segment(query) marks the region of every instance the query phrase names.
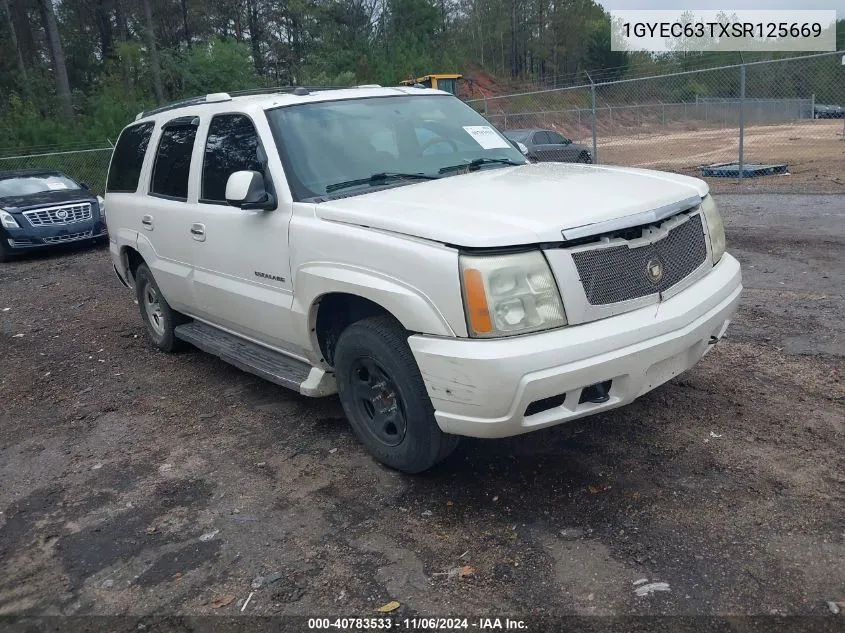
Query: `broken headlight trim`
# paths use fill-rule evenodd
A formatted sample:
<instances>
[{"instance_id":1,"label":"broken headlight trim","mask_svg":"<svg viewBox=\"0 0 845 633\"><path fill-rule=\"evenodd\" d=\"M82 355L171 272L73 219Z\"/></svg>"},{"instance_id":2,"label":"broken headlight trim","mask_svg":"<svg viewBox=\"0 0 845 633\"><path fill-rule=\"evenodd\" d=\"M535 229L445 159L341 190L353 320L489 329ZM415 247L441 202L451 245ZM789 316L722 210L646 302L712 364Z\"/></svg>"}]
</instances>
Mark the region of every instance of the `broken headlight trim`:
<instances>
[{"instance_id":1,"label":"broken headlight trim","mask_svg":"<svg viewBox=\"0 0 845 633\"><path fill-rule=\"evenodd\" d=\"M712 260L714 265L719 262L726 250L726 242L725 231L723 221L716 204L711 195L707 194L702 200L701 205L701 210L707 226L711 249Z\"/></svg>"}]
</instances>

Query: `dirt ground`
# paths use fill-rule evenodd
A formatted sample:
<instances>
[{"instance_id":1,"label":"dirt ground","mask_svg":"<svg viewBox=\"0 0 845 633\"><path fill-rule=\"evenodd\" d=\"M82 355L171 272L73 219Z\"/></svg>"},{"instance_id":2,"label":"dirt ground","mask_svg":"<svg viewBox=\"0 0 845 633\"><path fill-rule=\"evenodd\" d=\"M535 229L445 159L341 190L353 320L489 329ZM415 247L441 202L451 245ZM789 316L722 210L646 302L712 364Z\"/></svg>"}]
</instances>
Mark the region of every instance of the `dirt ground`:
<instances>
[{"instance_id":1,"label":"dirt ground","mask_svg":"<svg viewBox=\"0 0 845 633\"><path fill-rule=\"evenodd\" d=\"M623 409L518 438L492 441L467 440L446 463L424 476L406 477L376 465L353 438L336 399L311 400L249 376L197 350L166 356L149 345L132 296L114 278L106 249L36 255L0 268L0 614L378 615L374 609L395 599L401 605L393 615L812 615L841 622L826 603L845 600L845 196L722 196L730 249L744 264L745 291L742 307L725 340L695 368ZM667 583L667 590L638 596L639 580Z\"/></svg>"},{"instance_id":2,"label":"dirt ground","mask_svg":"<svg viewBox=\"0 0 845 633\"><path fill-rule=\"evenodd\" d=\"M803 120L792 124L760 125L748 127L744 133L744 160L746 164L787 164L790 174L747 178L740 182L731 178L705 178L714 191L727 193L775 191L788 192L845 193L845 140L843 136L844 121L834 120ZM704 129L684 131L653 130L648 133L639 134L628 132L613 137L601 136L598 147L599 160L603 163L676 171L701 178L700 165L738 161L738 130L735 126L722 129Z\"/></svg>"}]
</instances>

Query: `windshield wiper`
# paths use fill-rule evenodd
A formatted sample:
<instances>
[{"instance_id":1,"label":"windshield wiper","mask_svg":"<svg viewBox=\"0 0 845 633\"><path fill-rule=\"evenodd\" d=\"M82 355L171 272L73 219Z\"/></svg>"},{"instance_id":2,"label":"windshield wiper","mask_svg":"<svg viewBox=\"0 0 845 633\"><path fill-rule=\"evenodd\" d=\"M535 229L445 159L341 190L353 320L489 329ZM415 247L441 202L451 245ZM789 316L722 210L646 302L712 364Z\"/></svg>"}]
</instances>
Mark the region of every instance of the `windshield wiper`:
<instances>
[{"instance_id":1,"label":"windshield wiper","mask_svg":"<svg viewBox=\"0 0 845 633\"><path fill-rule=\"evenodd\" d=\"M423 180L431 180L438 179L440 176L429 175L418 173L384 172L378 172L366 178L357 179L331 184L326 187L326 193L330 193L345 188L361 185L369 185L374 186L382 184L392 180L414 179Z\"/></svg>"},{"instance_id":2,"label":"windshield wiper","mask_svg":"<svg viewBox=\"0 0 845 633\"><path fill-rule=\"evenodd\" d=\"M455 165L446 166L440 169L439 173L445 173L451 171L457 171L463 168L467 168L471 170L477 170L481 165L497 163L500 164L516 166L524 164L507 158L477 158L467 163L463 163Z\"/></svg>"}]
</instances>

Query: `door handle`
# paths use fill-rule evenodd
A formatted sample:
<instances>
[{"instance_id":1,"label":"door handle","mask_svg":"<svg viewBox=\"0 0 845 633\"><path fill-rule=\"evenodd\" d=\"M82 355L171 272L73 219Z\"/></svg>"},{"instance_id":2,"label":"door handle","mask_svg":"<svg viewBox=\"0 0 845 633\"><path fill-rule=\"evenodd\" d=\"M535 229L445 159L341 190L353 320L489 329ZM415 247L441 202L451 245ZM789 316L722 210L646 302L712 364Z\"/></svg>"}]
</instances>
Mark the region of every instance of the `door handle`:
<instances>
[{"instance_id":1,"label":"door handle","mask_svg":"<svg viewBox=\"0 0 845 633\"><path fill-rule=\"evenodd\" d=\"M194 240L199 241L205 241L205 225L198 223L193 223L190 228L190 232Z\"/></svg>"},{"instance_id":2,"label":"door handle","mask_svg":"<svg viewBox=\"0 0 845 633\"><path fill-rule=\"evenodd\" d=\"M153 217L150 215L144 215L141 220L141 223L146 230L151 231L153 230Z\"/></svg>"}]
</instances>

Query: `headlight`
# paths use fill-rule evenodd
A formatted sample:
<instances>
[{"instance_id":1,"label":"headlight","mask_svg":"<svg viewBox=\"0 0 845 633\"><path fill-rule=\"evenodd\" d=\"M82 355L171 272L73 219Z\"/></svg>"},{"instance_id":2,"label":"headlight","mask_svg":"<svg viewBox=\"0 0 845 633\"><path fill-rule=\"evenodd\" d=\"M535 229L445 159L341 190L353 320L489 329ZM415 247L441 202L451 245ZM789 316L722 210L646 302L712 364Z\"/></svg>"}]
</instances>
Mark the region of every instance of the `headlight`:
<instances>
[{"instance_id":1,"label":"headlight","mask_svg":"<svg viewBox=\"0 0 845 633\"><path fill-rule=\"evenodd\" d=\"M105 202L104 198L98 195L97 196L97 200L99 208L101 215L105 216Z\"/></svg>"},{"instance_id":2,"label":"headlight","mask_svg":"<svg viewBox=\"0 0 845 633\"><path fill-rule=\"evenodd\" d=\"M702 212L707 225L711 248L713 263L716 264L724 254L726 249L726 240L724 226L722 219L715 202L709 194L702 201L701 206Z\"/></svg>"},{"instance_id":3,"label":"headlight","mask_svg":"<svg viewBox=\"0 0 845 633\"><path fill-rule=\"evenodd\" d=\"M553 328L566 325L567 321L558 288L544 256L539 250L515 254L486 256L461 256L460 261L463 295L469 334L474 337L492 337L513 335Z\"/></svg>"},{"instance_id":4,"label":"headlight","mask_svg":"<svg viewBox=\"0 0 845 633\"><path fill-rule=\"evenodd\" d=\"M17 222L11 214L4 210L0 210L0 223L3 227L8 228L19 228L19 224Z\"/></svg>"}]
</instances>

